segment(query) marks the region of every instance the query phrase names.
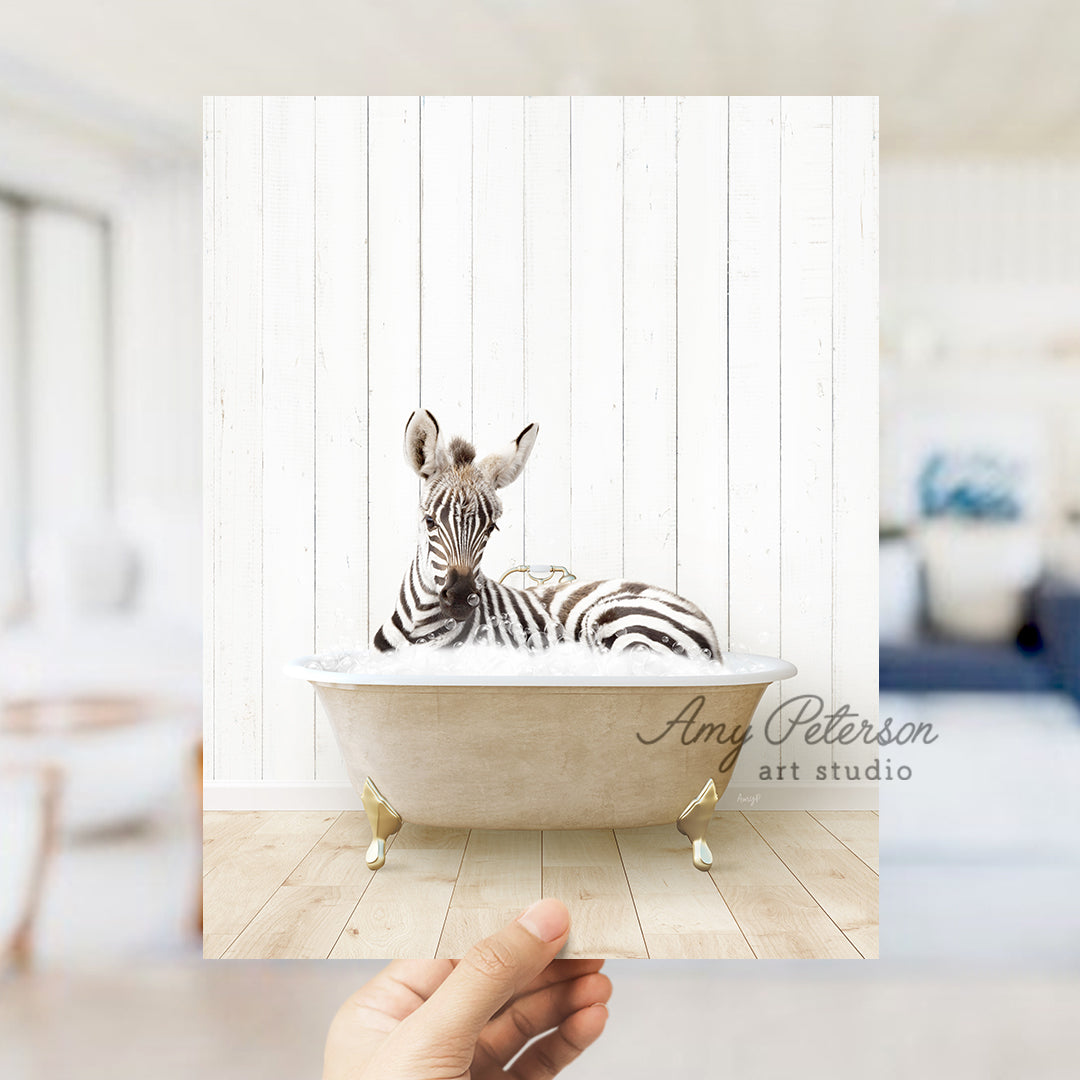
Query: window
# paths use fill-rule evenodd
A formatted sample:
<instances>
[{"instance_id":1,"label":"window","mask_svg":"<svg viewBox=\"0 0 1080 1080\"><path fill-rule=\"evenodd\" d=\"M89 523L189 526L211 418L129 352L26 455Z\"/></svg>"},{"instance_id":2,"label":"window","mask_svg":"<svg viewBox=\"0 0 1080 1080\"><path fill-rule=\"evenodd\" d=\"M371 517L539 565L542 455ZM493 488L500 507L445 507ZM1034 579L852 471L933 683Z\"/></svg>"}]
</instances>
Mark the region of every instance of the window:
<instances>
[{"instance_id":1,"label":"window","mask_svg":"<svg viewBox=\"0 0 1080 1080\"><path fill-rule=\"evenodd\" d=\"M77 209L0 194L0 625L22 615L28 607L28 563L34 546L77 525L109 514L113 501L112 372L110 330L110 228L106 219Z\"/></svg>"}]
</instances>

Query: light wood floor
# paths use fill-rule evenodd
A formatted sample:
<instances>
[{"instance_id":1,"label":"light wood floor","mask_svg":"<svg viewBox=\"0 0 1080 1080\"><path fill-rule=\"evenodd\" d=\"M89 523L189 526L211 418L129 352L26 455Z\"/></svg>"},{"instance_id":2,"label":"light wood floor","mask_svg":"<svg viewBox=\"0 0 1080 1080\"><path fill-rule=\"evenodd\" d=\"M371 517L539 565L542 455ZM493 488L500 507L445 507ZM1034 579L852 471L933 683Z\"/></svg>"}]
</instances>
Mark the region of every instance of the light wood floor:
<instances>
[{"instance_id":1,"label":"light wood floor","mask_svg":"<svg viewBox=\"0 0 1080 1080\"><path fill-rule=\"evenodd\" d=\"M707 834L716 864L708 875L693 868L688 841L672 826L617 831L527 832L464 831L405 825L392 841L384 868L373 874L362 858L371 835L363 812L207 812L204 816L205 958L328 958L459 957L469 945L495 930L541 896L558 896L572 912L572 933L563 955L614 958L876 958L878 943L878 818L875 812L721 812Z\"/></svg>"}]
</instances>

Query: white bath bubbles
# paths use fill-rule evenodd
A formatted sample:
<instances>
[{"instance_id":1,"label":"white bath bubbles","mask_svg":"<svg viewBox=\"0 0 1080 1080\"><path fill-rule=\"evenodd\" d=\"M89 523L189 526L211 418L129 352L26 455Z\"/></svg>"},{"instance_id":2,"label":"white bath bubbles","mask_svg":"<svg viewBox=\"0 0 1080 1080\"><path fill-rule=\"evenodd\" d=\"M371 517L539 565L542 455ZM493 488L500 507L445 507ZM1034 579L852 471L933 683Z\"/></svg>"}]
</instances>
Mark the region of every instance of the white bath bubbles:
<instances>
[{"instance_id":1,"label":"white bath bubbles","mask_svg":"<svg viewBox=\"0 0 1080 1080\"><path fill-rule=\"evenodd\" d=\"M304 668L352 676L351 682L367 676L379 682L391 682L398 678L413 684L424 682L440 683L465 676L479 680L508 681L512 679L637 680L659 683L702 679L710 682L760 674L775 678L777 661L769 657L733 653L725 654L721 663L706 655L691 656L634 649L615 653L592 649L580 643L555 643L544 649L540 641L530 641L531 648L515 648L477 643L457 646L451 649L419 647L384 653L371 649L340 648L300 662Z\"/></svg>"}]
</instances>

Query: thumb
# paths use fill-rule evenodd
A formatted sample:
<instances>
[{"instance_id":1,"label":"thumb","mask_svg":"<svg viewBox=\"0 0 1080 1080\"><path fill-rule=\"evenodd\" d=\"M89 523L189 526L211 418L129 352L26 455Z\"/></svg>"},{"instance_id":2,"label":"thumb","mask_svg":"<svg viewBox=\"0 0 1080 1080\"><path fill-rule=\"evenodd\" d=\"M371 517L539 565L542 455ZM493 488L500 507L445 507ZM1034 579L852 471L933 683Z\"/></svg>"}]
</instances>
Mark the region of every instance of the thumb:
<instances>
[{"instance_id":1,"label":"thumb","mask_svg":"<svg viewBox=\"0 0 1080 1080\"><path fill-rule=\"evenodd\" d=\"M445 1046L448 1040L467 1040L470 1048L490 1018L547 967L565 943L569 932L569 912L559 900L545 899L532 905L514 921L470 949L420 1010L411 1019L415 1036Z\"/></svg>"}]
</instances>

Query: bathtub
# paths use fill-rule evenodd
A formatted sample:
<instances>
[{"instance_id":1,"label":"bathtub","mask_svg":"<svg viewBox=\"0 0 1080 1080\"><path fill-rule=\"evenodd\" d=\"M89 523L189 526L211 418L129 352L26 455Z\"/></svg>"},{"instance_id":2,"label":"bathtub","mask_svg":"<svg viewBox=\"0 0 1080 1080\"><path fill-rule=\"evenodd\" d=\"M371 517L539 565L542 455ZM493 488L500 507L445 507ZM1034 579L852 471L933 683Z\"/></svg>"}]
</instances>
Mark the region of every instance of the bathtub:
<instances>
[{"instance_id":1,"label":"bathtub","mask_svg":"<svg viewBox=\"0 0 1080 1080\"><path fill-rule=\"evenodd\" d=\"M729 781L755 708L768 685L796 674L794 665L775 658L728 654L732 667L756 666L752 672L654 677L647 681L639 676L444 676L416 679L323 671L308 665L316 658L304 657L285 667L286 675L310 681L326 710L353 785L361 797L374 833L366 861L375 870L384 864L387 842L404 821L431 826L489 829L613 829L674 823L690 840L694 865L708 871L713 861L704 835L713 810Z\"/></svg>"}]
</instances>

